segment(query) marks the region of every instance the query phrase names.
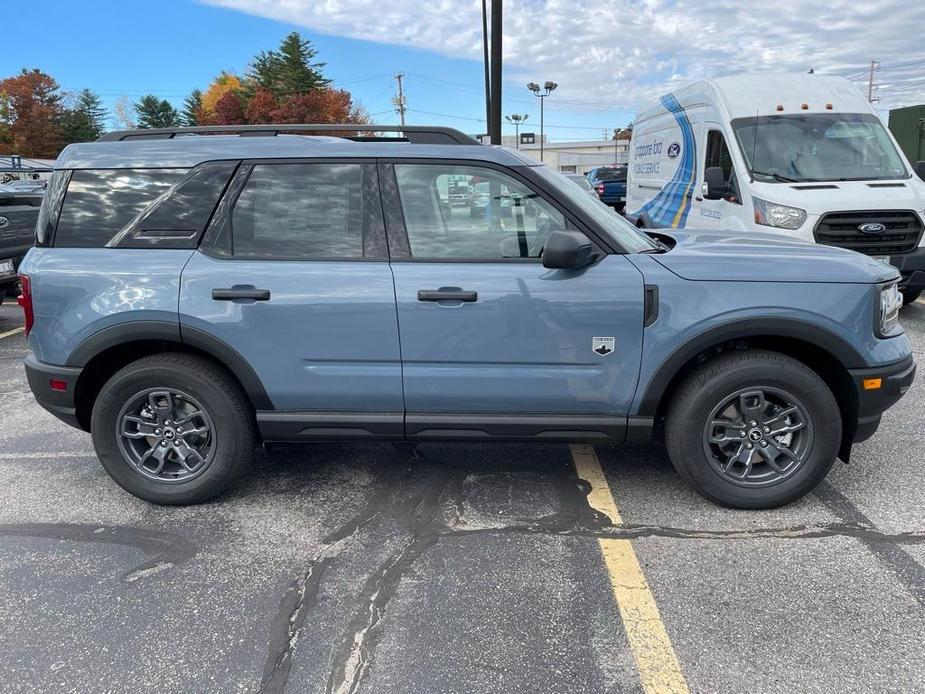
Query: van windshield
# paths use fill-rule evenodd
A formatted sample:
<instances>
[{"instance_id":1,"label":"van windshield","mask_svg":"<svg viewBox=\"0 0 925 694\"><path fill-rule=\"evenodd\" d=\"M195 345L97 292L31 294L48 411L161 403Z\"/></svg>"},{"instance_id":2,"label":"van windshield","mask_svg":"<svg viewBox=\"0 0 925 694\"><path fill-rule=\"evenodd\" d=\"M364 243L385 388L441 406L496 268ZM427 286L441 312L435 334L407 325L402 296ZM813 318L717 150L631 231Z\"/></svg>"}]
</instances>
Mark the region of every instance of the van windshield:
<instances>
[{"instance_id":1,"label":"van windshield","mask_svg":"<svg viewBox=\"0 0 925 694\"><path fill-rule=\"evenodd\" d=\"M731 122L739 145L752 175L757 180L771 182L797 182L898 179L908 177L908 172L880 120L871 114L824 113L820 114L780 115L736 119Z\"/></svg>"}]
</instances>

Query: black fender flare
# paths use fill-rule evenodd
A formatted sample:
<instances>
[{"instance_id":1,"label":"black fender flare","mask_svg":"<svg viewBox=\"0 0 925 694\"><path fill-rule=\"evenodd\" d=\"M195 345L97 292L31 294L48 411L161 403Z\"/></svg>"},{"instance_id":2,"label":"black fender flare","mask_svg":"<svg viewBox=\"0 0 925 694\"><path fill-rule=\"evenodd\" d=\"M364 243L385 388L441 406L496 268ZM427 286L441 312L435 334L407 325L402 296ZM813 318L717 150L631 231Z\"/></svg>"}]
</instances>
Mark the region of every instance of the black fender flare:
<instances>
[{"instance_id":1,"label":"black fender flare","mask_svg":"<svg viewBox=\"0 0 925 694\"><path fill-rule=\"evenodd\" d=\"M862 368L866 365L863 355L845 340L826 329L806 321L794 318L755 317L735 320L711 328L689 339L662 361L647 385L636 413L640 416L654 416L657 412L661 401L669 386L685 364L709 348L734 340L762 337L794 339L811 345L829 354L840 363L844 369Z\"/></svg>"},{"instance_id":2,"label":"black fender flare","mask_svg":"<svg viewBox=\"0 0 925 694\"><path fill-rule=\"evenodd\" d=\"M69 367L83 367L95 357L104 351L123 344L149 340L173 342L191 347L206 354L222 364L238 378L255 409L270 410L275 409L259 377L244 357L224 341L206 332L174 322L164 321L129 321L104 328L84 339L70 354L65 365Z\"/></svg>"}]
</instances>

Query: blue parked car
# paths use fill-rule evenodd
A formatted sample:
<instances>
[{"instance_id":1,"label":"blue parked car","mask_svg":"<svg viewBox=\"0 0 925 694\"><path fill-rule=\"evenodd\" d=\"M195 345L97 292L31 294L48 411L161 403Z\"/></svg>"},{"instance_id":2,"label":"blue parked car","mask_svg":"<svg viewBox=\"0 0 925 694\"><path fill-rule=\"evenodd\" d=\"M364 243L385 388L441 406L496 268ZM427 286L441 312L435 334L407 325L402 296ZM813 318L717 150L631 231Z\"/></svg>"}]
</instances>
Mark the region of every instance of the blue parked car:
<instances>
[{"instance_id":1,"label":"blue parked car","mask_svg":"<svg viewBox=\"0 0 925 694\"><path fill-rule=\"evenodd\" d=\"M589 170L586 175L589 182L601 201L619 211L624 210L627 193L627 168L624 164L615 166L599 167Z\"/></svg>"},{"instance_id":2,"label":"blue parked car","mask_svg":"<svg viewBox=\"0 0 925 694\"><path fill-rule=\"evenodd\" d=\"M847 461L853 444L874 435L883 412L905 393L916 371L909 342L897 320L901 301L896 268L850 251L770 236L675 232L645 235L557 174L512 150L481 146L456 131L441 128L337 125L173 129L119 132L63 150L41 207L36 242L20 267L29 355L27 377L38 403L66 422L90 432L99 458L113 479L132 494L159 504L189 504L216 497L246 471L260 442L339 440L579 441L605 443L665 441L669 457L683 478L712 501L736 508L776 507L804 495L824 477L838 456ZM448 180L486 182L493 213L478 216L441 202ZM396 141L303 134L327 130L399 131ZM518 200L505 215L499 214L503 196Z\"/></svg>"}]
</instances>

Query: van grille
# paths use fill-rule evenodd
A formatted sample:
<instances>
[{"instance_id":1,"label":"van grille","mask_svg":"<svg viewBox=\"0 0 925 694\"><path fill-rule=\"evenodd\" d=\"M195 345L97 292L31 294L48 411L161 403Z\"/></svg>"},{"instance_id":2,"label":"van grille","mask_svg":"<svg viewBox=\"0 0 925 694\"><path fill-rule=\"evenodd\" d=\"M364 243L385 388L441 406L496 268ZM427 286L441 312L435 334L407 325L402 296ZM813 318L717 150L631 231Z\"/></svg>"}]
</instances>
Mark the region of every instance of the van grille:
<instances>
[{"instance_id":1,"label":"van grille","mask_svg":"<svg viewBox=\"0 0 925 694\"><path fill-rule=\"evenodd\" d=\"M816 225L814 237L817 243L850 249L869 255L892 255L913 252L917 247L923 231L923 224L917 214L910 210L879 210L877 211L855 211L833 212L825 214ZM885 232L874 234L863 233L858 227L868 223L882 223L886 228Z\"/></svg>"}]
</instances>

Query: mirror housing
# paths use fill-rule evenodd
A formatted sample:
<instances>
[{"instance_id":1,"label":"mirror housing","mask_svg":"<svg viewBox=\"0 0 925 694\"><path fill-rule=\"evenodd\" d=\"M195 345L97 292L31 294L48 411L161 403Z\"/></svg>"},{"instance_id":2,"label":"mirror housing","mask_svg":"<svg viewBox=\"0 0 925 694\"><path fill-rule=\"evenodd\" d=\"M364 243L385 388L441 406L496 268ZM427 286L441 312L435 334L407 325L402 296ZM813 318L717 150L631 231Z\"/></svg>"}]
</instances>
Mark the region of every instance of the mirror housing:
<instances>
[{"instance_id":1,"label":"mirror housing","mask_svg":"<svg viewBox=\"0 0 925 694\"><path fill-rule=\"evenodd\" d=\"M718 200L722 198L726 187L726 182L722 167L707 167L704 174L703 197L712 200Z\"/></svg>"},{"instance_id":2,"label":"mirror housing","mask_svg":"<svg viewBox=\"0 0 925 694\"><path fill-rule=\"evenodd\" d=\"M913 167L914 172L921 180L925 181L925 161L917 161Z\"/></svg>"},{"instance_id":3,"label":"mirror housing","mask_svg":"<svg viewBox=\"0 0 925 694\"><path fill-rule=\"evenodd\" d=\"M550 233L546 241L542 255L543 266L549 269L577 269L589 264L593 261L593 246L590 240L583 234L576 231L557 230Z\"/></svg>"}]
</instances>

